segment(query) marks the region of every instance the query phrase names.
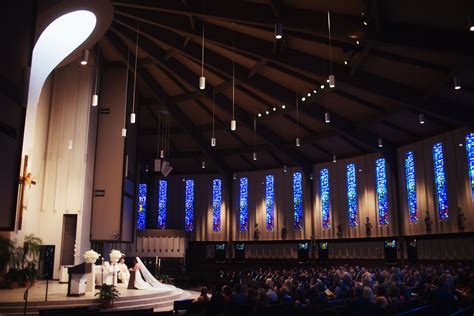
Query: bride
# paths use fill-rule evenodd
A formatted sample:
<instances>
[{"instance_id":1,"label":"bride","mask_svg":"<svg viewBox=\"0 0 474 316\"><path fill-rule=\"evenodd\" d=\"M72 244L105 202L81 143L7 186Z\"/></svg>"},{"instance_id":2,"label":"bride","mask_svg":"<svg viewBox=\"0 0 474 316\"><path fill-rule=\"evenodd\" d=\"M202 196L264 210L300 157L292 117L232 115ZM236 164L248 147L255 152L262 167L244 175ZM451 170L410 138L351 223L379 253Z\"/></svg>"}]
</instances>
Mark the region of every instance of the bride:
<instances>
[{"instance_id":1,"label":"bride","mask_svg":"<svg viewBox=\"0 0 474 316\"><path fill-rule=\"evenodd\" d=\"M136 262L134 266L130 271L135 271L135 276L134 287L140 290L144 289L161 290L168 290L176 287L169 285L163 284L156 279L150 272L143 263L139 257L136 257Z\"/></svg>"}]
</instances>

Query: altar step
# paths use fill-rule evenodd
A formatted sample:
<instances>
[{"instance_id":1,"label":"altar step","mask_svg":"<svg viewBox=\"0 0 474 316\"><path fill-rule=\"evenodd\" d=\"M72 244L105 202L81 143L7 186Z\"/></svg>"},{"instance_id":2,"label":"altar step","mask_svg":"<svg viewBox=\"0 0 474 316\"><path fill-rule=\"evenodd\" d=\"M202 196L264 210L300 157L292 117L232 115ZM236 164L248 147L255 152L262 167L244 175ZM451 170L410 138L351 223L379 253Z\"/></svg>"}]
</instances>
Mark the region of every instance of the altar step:
<instances>
[{"instance_id":1,"label":"altar step","mask_svg":"<svg viewBox=\"0 0 474 316\"><path fill-rule=\"evenodd\" d=\"M178 300L187 299L192 297L190 292L179 289L153 294L149 294L129 296L124 296L115 301L112 310L117 310L124 311L128 310L147 309L153 308L158 311L169 311L173 309L173 301ZM41 309L55 309L81 307L88 307L92 309L99 308L99 305L96 299L81 299L73 300L69 299L64 301L32 302L29 303L26 315L38 315ZM23 303L18 302L14 303L0 303L0 315L24 315L23 310Z\"/></svg>"}]
</instances>

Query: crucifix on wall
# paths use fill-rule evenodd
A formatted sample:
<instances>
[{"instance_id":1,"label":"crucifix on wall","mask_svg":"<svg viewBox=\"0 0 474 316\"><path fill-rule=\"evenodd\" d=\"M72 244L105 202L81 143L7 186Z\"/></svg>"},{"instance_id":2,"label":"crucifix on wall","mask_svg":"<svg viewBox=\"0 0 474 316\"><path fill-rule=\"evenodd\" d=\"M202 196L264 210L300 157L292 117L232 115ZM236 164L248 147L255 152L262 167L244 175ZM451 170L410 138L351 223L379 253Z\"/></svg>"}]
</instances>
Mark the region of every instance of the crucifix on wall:
<instances>
[{"instance_id":1,"label":"crucifix on wall","mask_svg":"<svg viewBox=\"0 0 474 316\"><path fill-rule=\"evenodd\" d=\"M21 230L22 226L23 214L24 209L26 209L25 196L25 189L26 187L31 188L31 185L36 185L36 180L34 180L31 172L28 172L28 155L25 155L24 159L24 163L22 175L19 179L20 190L19 203L19 209L18 230Z\"/></svg>"}]
</instances>

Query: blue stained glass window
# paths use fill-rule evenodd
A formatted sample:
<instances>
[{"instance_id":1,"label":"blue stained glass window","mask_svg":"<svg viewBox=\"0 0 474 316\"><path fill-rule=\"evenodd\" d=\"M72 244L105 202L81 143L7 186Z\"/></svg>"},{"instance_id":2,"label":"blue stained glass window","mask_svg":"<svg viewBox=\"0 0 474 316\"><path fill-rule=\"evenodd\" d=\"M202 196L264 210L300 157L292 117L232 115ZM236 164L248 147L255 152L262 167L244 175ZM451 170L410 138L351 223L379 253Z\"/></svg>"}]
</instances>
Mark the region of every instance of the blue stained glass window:
<instances>
[{"instance_id":1,"label":"blue stained glass window","mask_svg":"<svg viewBox=\"0 0 474 316\"><path fill-rule=\"evenodd\" d=\"M405 171L407 191L407 195L409 216L409 222L414 223L418 222L417 198L416 188L415 165L414 156L413 152L410 151L406 153L405 162Z\"/></svg>"},{"instance_id":2,"label":"blue stained glass window","mask_svg":"<svg viewBox=\"0 0 474 316\"><path fill-rule=\"evenodd\" d=\"M469 174L471 183L471 187L472 197L474 201L474 133L468 133L466 136L466 146L468 161Z\"/></svg>"},{"instance_id":3,"label":"blue stained glass window","mask_svg":"<svg viewBox=\"0 0 474 316\"><path fill-rule=\"evenodd\" d=\"M221 203L222 199L221 190L222 182L221 184L221 179L214 179L213 182L213 232L217 232L221 231Z\"/></svg>"},{"instance_id":4,"label":"blue stained glass window","mask_svg":"<svg viewBox=\"0 0 474 316\"><path fill-rule=\"evenodd\" d=\"M165 180L159 180L158 204L158 229L165 229L166 227L166 219L167 213L166 215L167 197L167 181Z\"/></svg>"},{"instance_id":5,"label":"blue stained glass window","mask_svg":"<svg viewBox=\"0 0 474 316\"><path fill-rule=\"evenodd\" d=\"M347 164L346 169L347 192L348 200L348 206L349 226L354 227L358 226L358 205L357 196L356 179L356 175L355 164Z\"/></svg>"},{"instance_id":6,"label":"blue stained glass window","mask_svg":"<svg viewBox=\"0 0 474 316\"><path fill-rule=\"evenodd\" d=\"M320 174L320 185L321 205L321 209L322 229L330 229L330 199L329 176L329 171L326 167L325 169L321 169Z\"/></svg>"},{"instance_id":7,"label":"blue stained glass window","mask_svg":"<svg viewBox=\"0 0 474 316\"><path fill-rule=\"evenodd\" d=\"M294 206L294 227L298 230L303 228L303 201L302 178L302 173L300 172L295 172L293 175L293 184Z\"/></svg>"},{"instance_id":8,"label":"blue stained glass window","mask_svg":"<svg viewBox=\"0 0 474 316\"><path fill-rule=\"evenodd\" d=\"M138 204L137 225L137 230L141 230L145 229L146 215L147 192L147 184L141 183L138 186Z\"/></svg>"},{"instance_id":9,"label":"blue stained glass window","mask_svg":"<svg viewBox=\"0 0 474 316\"><path fill-rule=\"evenodd\" d=\"M266 204L266 227L267 231L270 231L274 229L274 176L272 175L267 175L265 181L265 188L266 186L265 194L266 200L265 198Z\"/></svg>"},{"instance_id":10,"label":"blue stained glass window","mask_svg":"<svg viewBox=\"0 0 474 316\"><path fill-rule=\"evenodd\" d=\"M433 147L433 154L434 170L436 189L436 194L438 210L439 219L444 220L448 219L448 211L447 188L446 177L445 173L444 164L444 157L443 152L442 143L436 143Z\"/></svg>"},{"instance_id":11,"label":"blue stained glass window","mask_svg":"<svg viewBox=\"0 0 474 316\"><path fill-rule=\"evenodd\" d=\"M240 231L248 231L248 179L247 177L244 177L240 178L240 189L239 206L240 216L239 214Z\"/></svg>"},{"instance_id":12,"label":"blue stained glass window","mask_svg":"<svg viewBox=\"0 0 474 316\"><path fill-rule=\"evenodd\" d=\"M186 180L185 183L185 231L189 232L193 231L194 206L194 180Z\"/></svg>"},{"instance_id":13,"label":"blue stained glass window","mask_svg":"<svg viewBox=\"0 0 474 316\"><path fill-rule=\"evenodd\" d=\"M386 172L386 164L384 158L376 159L376 181L377 201L378 205L379 225L385 225L389 224L388 207L388 194Z\"/></svg>"}]
</instances>

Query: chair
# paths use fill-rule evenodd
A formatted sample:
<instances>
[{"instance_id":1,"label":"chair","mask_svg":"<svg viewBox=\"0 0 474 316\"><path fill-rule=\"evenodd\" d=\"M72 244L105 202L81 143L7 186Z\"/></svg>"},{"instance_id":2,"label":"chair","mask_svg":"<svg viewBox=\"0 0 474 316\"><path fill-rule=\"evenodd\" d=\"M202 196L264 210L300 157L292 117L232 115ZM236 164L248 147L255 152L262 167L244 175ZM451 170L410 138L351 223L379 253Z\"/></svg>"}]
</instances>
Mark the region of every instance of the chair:
<instances>
[{"instance_id":1,"label":"chair","mask_svg":"<svg viewBox=\"0 0 474 316\"><path fill-rule=\"evenodd\" d=\"M173 302L173 310L177 315L179 312L180 311L186 311L190 309L192 309L193 300L191 299L188 299L184 300L177 300Z\"/></svg>"}]
</instances>

